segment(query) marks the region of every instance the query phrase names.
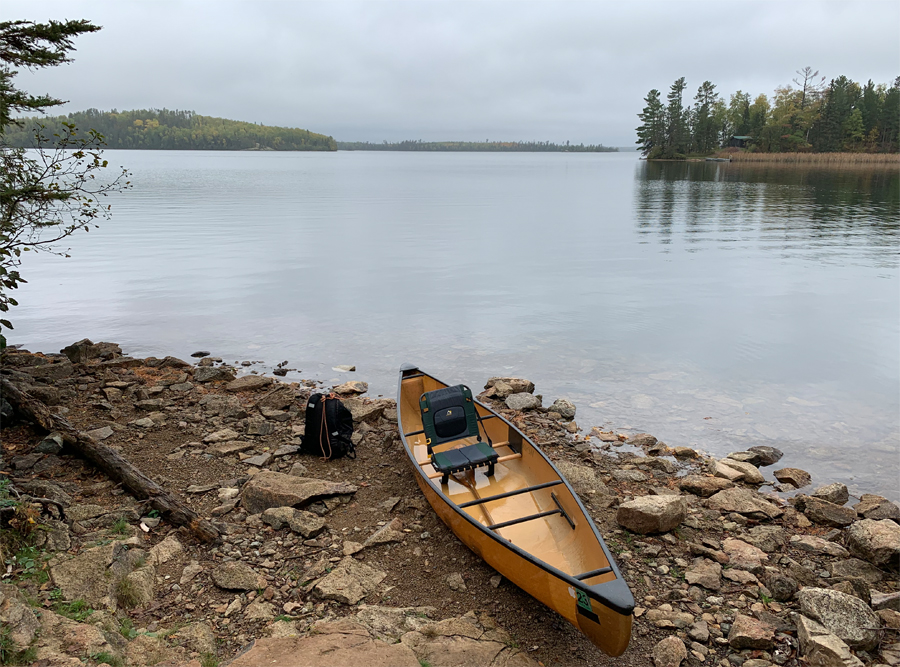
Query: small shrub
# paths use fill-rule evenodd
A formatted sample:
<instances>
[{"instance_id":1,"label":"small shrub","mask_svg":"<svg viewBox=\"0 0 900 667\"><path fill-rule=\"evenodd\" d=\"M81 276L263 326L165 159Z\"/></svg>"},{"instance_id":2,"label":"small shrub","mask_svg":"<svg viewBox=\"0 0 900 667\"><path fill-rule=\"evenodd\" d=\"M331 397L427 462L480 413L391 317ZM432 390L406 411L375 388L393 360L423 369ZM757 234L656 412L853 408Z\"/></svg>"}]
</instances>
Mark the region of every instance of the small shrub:
<instances>
[{"instance_id":1,"label":"small shrub","mask_svg":"<svg viewBox=\"0 0 900 667\"><path fill-rule=\"evenodd\" d=\"M130 528L129 524L125 518L119 518L113 525L111 529L113 533L120 535L126 535L130 533Z\"/></svg>"},{"instance_id":2,"label":"small shrub","mask_svg":"<svg viewBox=\"0 0 900 667\"><path fill-rule=\"evenodd\" d=\"M125 638L130 641L136 637L138 633L133 623L130 618L126 617L120 620L119 633Z\"/></svg>"},{"instance_id":3,"label":"small shrub","mask_svg":"<svg viewBox=\"0 0 900 667\"><path fill-rule=\"evenodd\" d=\"M94 611L83 599L77 599L70 602L65 602L59 601L54 606L54 611L59 614L77 622L82 622L88 618Z\"/></svg>"},{"instance_id":4,"label":"small shrub","mask_svg":"<svg viewBox=\"0 0 900 667\"><path fill-rule=\"evenodd\" d=\"M126 578L122 578L116 586L116 597L118 604L124 608L131 609L139 605L140 599L134 583Z\"/></svg>"},{"instance_id":5,"label":"small shrub","mask_svg":"<svg viewBox=\"0 0 900 667\"><path fill-rule=\"evenodd\" d=\"M111 666L109 667L124 667L124 663L122 659L108 652L100 652L90 656L90 659L94 661L98 664L106 664Z\"/></svg>"}]
</instances>

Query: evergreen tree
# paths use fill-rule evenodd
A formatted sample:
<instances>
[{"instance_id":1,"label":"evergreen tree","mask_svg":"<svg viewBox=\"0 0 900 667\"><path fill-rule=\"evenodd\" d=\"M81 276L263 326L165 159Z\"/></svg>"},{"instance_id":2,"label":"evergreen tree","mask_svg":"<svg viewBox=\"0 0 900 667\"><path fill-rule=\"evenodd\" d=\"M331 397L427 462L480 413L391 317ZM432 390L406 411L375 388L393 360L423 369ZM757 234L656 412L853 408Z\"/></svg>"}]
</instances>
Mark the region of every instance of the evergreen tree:
<instances>
[{"instance_id":1,"label":"evergreen tree","mask_svg":"<svg viewBox=\"0 0 900 667\"><path fill-rule=\"evenodd\" d=\"M698 89L695 99L693 118L693 151L701 153L706 153L716 148L718 131L713 116L713 109L718 99L718 95L715 91L715 85L706 80Z\"/></svg>"},{"instance_id":2,"label":"evergreen tree","mask_svg":"<svg viewBox=\"0 0 900 667\"><path fill-rule=\"evenodd\" d=\"M666 129L665 148L663 152L663 157L672 157L683 156L688 150L688 143L690 139L688 123L688 115L682 105L683 93L686 87L685 78L681 77L673 83L667 96L666 117Z\"/></svg>"},{"instance_id":3,"label":"evergreen tree","mask_svg":"<svg viewBox=\"0 0 900 667\"><path fill-rule=\"evenodd\" d=\"M642 112L638 114L642 124L637 128L638 138L637 142L640 146L641 151L645 157L657 157L665 150L666 128L666 116L664 107L660 99L660 92L653 88L645 99L645 106Z\"/></svg>"}]
</instances>

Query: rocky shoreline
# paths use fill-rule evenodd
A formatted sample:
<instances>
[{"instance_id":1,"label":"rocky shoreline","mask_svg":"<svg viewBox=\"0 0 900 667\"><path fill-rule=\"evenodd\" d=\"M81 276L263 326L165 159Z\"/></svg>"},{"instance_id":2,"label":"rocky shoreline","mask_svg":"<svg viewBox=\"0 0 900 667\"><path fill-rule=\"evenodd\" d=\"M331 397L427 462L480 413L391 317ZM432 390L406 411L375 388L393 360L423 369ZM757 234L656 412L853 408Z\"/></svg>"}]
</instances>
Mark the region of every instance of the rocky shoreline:
<instances>
[{"instance_id":1,"label":"rocky shoreline","mask_svg":"<svg viewBox=\"0 0 900 667\"><path fill-rule=\"evenodd\" d=\"M620 659L604 656L561 618L499 576L457 540L420 496L398 437L394 400L365 398L366 383L352 380L334 388L249 374L200 352L195 364L171 357L131 359L116 344L82 341L51 355L9 349L3 359L0 378L43 404L92 440L111 448L216 528L221 539L208 544L152 509L74 453L63 436L29 423L3 397L0 511L4 568L0 590L0 664L253 666L278 664L459 665L525 666L534 665L712 665L727 667L899 665L900 661L900 508L881 496L865 495L852 501L842 483L817 488L806 472L787 466L774 471L779 487L762 494L759 467L780 464L781 451L763 446L715 460L686 447L670 447L652 435L594 428L586 436L575 422L576 406L561 398L545 409L531 382L517 378L490 378L481 396L539 444L578 492L616 557L638 604L631 646ZM299 454L306 398L319 388L340 393L354 417L358 459L327 462Z\"/></svg>"}]
</instances>

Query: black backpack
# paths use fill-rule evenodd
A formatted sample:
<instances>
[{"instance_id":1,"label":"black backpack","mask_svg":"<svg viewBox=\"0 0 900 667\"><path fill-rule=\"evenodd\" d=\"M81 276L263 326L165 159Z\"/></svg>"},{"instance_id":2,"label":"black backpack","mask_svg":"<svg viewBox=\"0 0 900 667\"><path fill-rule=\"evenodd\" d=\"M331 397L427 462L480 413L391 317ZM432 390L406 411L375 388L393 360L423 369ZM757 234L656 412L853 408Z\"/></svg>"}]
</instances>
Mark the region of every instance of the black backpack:
<instances>
[{"instance_id":1,"label":"black backpack","mask_svg":"<svg viewBox=\"0 0 900 667\"><path fill-rule=\"evenodd\" d=\"M301 443L301 452L322 457L326 461L346 456L352 459L356 458L355 446L352 441L353 421L351 413L334 394L324 395L317 393L310 396L307 402L305 433Z\"/></svg>"}]
</instances>

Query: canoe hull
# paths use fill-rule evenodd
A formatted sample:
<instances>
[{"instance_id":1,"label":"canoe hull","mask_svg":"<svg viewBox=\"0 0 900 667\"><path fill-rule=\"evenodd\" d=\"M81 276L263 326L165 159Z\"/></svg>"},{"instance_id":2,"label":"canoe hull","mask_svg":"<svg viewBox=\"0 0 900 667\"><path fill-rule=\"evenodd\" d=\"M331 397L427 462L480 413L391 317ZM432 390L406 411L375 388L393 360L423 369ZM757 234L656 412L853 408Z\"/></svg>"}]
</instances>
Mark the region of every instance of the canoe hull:
<instances>
[{"instance_id":1,"label":"canoe hull","mask_svg":"<svg viewBox=\"0 0 900 667\"><path fill-rule=\"evenodd\" d=\"M624 653L630 641L634 599L600 533L575 492L545 454L515 426L488 407L475 401L484 432L499 454L496 475L487 477L482 470L465 480L440 481L441 474L429 462L419 405L420 393L448 386L412 365L402 367L398 389L398 424L403 445L414 471L417 484L438 516L465 545L511 582L563 616L603 651L615 657Z\"/></svg>"},{"instance_id":2,"label":"canoe hull","mask_svg":"<svg viewBox=\"0 0 900 667\"><path fill-rule=\"evenodd\" d=\"M591 600L592 611L597 620L579 612L574 589L565 581L496 541L485 539L483 532L453 509L446 501L443 495L436 493L431 485L422 475L416 474L416 480L426 499L441 519L460 540L494 569L517 586L558 613L587 636L590 641L611 656L621 655L627 648L630 640L633 616L618 613Z\"/></svg>"}]
</instances>

